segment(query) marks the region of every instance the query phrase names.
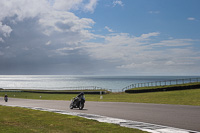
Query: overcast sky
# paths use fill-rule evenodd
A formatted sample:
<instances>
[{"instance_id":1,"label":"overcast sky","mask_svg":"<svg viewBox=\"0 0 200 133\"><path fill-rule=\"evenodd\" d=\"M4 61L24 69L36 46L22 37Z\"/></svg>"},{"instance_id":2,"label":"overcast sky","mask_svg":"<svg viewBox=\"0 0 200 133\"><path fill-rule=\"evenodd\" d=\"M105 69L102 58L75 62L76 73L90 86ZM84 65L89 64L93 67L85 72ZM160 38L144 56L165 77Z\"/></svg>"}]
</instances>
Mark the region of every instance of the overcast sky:
<instances>
[{"instance_id":1,"label":"overcast sky","mask_svg":"<svg viewBox=\"0 0 200 133\"><path fill-rule=\"evenodd\" d=\"M31 0L0 0L0 74L42 74L97 75L190 75L200 75L200 0Z\"/></svg>"}]
</instances>

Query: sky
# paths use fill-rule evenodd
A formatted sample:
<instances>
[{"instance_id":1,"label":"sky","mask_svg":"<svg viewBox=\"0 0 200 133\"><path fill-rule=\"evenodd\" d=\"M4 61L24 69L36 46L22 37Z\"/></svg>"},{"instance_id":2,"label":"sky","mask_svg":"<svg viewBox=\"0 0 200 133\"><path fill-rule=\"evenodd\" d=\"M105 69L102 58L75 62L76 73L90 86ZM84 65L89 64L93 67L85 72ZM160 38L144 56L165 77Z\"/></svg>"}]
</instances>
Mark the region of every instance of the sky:
<instances>
[{"instance_id":1,"label":"sky","mask_svg":"<svg viewBox=\"0 0 200 133\"><path fill-rule=\"evenodd\" d=\"M200 1L198 0L31 0L0 0L0 74L5 75L10 74L14 75L39 74L43 75L47 74L78 75L113 75L152 76L157 75L200 76L200 70Z\"/></svg>"}]
</instances>

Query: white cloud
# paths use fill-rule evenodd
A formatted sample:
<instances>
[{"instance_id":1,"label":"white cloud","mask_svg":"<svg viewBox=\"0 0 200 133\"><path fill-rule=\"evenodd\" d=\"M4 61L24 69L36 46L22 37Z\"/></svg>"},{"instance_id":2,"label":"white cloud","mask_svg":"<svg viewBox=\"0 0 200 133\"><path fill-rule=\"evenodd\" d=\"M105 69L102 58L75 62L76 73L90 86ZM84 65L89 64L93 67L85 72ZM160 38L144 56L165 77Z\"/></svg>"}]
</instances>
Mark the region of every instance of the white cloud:
<instances>
[{"instance_id":1,"label":"white cloud","mask_svg":"<svg viewBox=\"0 0 200 133\"><path fill-rule=\"evenodd\" d=\"M13 1L9 0L1 0L0 3L1 7L0 18L0 30L1 34L5 37L9 37L10 33L12 32L12 28L8 25L3 23L3 20L6 18L13 18L9 20L13 23L16 23L20 21L22 21L26 18L33 18L37 16L38 16L43 13L44 14L48 9L48 5L46 1L47 0L36 0L29 2L31 1L25 0L17 0Z\"/></svg>"},{"instance_id":2,"label":"white cloud","mask_svg":"<svg viewBox=\"0 0 200 133\"><path fill-rule=\"evenodd\" d=\"M150 44L153 46L167 46L165 47L169 46L167 47L173 46L174 47L181 46L185 46L192 45L195 40L189 39L173 39L169 40L164 40L158 43Z\"/></svg>"},{"instance_id":3,"label":"white cloud","mask_svg":"<svg viewBox=\"0 0 200 133\"><path fill-rule=\"evenodd\" d=\"M25 0L17 0L13 1L9 0L1 0L0 3L1 7L0 20L1 21L7 17L14 17L12 18L16 20L14 21L21 21L25 18L33 18L37 16L41 13L43 13L47 11L49 7L49 6L46 0L36 0L29 2L31 1Z\"/></svg>"},{"instance_id":4,"label":"white cloud","mask_svg":"<svg viewBox=\"0 0 200 133\"><path fill-rule=\"evenodd\" d=\"M172 65L177 64L173 61L168 61L164 63L167 65Z\"/></svg>"},{"instance_id":5,"label":"white cloud","mask_svg":"<svg viewBox=\"0 0 200 133\"><path fill-rule=\"evenodd\" d=\"M94 12L94 8L95 9L97 4L97 0L90 0L88 4L85 5L84 10L87 11Z\"/></svg>"},{"instance_id":6,"label":"white cloud","mask_svg":"<svg viewBox=\"0 0 200 133\"><path fill-rule=\"evenodd\" d=\"M139 64L133 63L119 66L117 66L117 68L122 69L136 69L137 68L138 69L144 67L144 66L149 67L155 66L157 64L155 64L150 61L148 62L143 62Z\"/></svg>"},{"instance_id":7,"label":"white cloud","mask_svg":"<svg viewBox=\"0 0 200 133\"><path fill-rule=\"evenodd\" d=\"M69 11L65 11L61 10L65 7L68 10L77 8L83 4L85 9L80 9L90 11L94 10L95 6L96 6L97 0L91 0L86 2L83 0L71 0L67 1L63 0L58 0L47 2L49 1L43 0L36 0L29 2L31 1L25 0L17 0L13 1L9 0L1 0L0 3L1 7L0 18L0 36L3 40L2 36L5 37L9 37L9 36L13 29L8 25L4 24L3 21L5 18L9 18L8 20L15 23L22 22L26 19L37 19L40 26L36 28L40 28L43 33L48 36L59 33L68 34L72 33L71 34L70 38L68 35L66 38L66 42L72 43L76 43L85 40L89 39L93 36L92 35L88 30L89 29L93 27L91 26L95 23L92 19L86 18L80 18L78 17L73 13ZM72 38L74 39L67 40L67 39ZM77 36L75 37L71 37L73 36Z\"/></svg>"},{"instance_id":8,"label":"white cloud","mask_svg":"<svg viewBox=\"0 0 200 133\"><path fill-rule=\"evenodd\" d=\"M94 8L95 9L97 4L97 0L87 0L89 1L83 0L55 0L54 4L53 5L54 8L58 10L67 10L65 11L74 10L81 10L85 11L94 12Z\"/></svg>"},{"instance_id":9,"label":"white cloud","mask_svg":"<svg viewBox=\"0 0 200 133\"><path fill-rule=\"evenodd\" d=\"M60 55L66 55L73 54L74 49L75 50L77 50L83 47L76 46L74 47L67 47L56 49L55 52L56 53Z\"/></svg>"},{"instance_id":10,"label":"white cloud","mask_svg":"<svg viewBox=\"0 0 200 133\"><path fill-rule=\"evenodd\" d=\"M128 71L128 72L132 71L137 72L135 71L141 72L148 73L146 72L155 73L160 73L173 74L174 70L180 67L181 69L180 71L188 68L198 62L199 58L193 58L198 56L200 54L194 50L191 46L197 41L190 39L180 39L162 40L155 43L151 43L155 41L154 39L159 37L160 33L158 32L153 32L151 33L143 34L137 37L126 33L115 33L107 35L108 36L100 37L105 40L100 43L89 42L85 43L85 49L91 57L95 59L102 60L115 64L115 68L121 71ZM167 48L161 48L165 46Z\"/></svg>"},{"instance_id":11,"label":"white cloud","mask_svg":"<svg viewBox=\"0 0 200 133\"><path fill-rule=\"evenodd\" d=\"M0 36L0 42L4 42L4 41Z\"/></svg>"},{"instance_id":12,"label":"white cloud","mask_svg":"<svg viewBox=\"0 0 200 133\"><path fill-rule=\"evenodd\" d=\"M39 23L44 27L44 33L47 35L51 35L49 34L56 32L54 31L61 32L78 32L82 33L87 28L91 28L91 27L94 23L95 22L91 19L85 18L81 18L81 19L74 15L73 13L69 12L51 11L51 14L44 15L44 16L39 19Z\"/></svg>"},{"instance_id":13,"label":"white cloud","mask_svg":"<svg viewBox=\"0 0 200 133\"><path fill-rule=\"evenodd\" d=\"M11 27L7 25L3 25L1 21L0 23L0 36L1 34L5 37L9 37L11 32L12 32L12 31Z\"/></svg>"},{"instance_id":14,"label":"white cloud","mask_svg":"<svg viewBox=\"0 0 200 133\"><path fill-rule=\"evenodd\" d=\"M116 68L120 70L119 71L123 70L130 71L137 71L141 73L150 73L151 75L154 74L164 74L168 75L188 73L190 70L191 72L191 67L198 64L199 63L197 63L199 59L193 59L193 57L195 57L199 54L195 52L194 51L194 50L186 48L187 49L181 48L179 49L166 49L160 50L154 49L150 51L142 50L138 52L142 53L143 54L134 53L133 51L132 55L132 59L123 62L123 64L117 66ZM136 55L137 59L133 57L135 57ZM187 72L184 71L188 70L187 71Z\"/></svg>"},{"instance_id":15,"label":"white cloud","mask_svg":"<svg viewBox=\"0 0 200 133\"><path fill-rule=\"evenodd\" d=\"M186 19L192 21L196 20L194 17L190 17L188 18Z\"/></svg>"},{"instance_id":16,"label":"white cloud","mask_svg":"<svg viewBox=\"0 0 200 133\"><path fill-rule=\"evenodd\" d=\"M92 43L86 42L87 50L90 53L91 57L99 59L112 60L112 61L116 60L120 60L125 61L135 59L141 54L143 50L148 49L148 47L147 46L143 46L143 44L148 44L148 42L147 41L152 37L158 36L160 34L156 32L152 32L154 33L142 34L142 35L138 37L132 36L130 34L124 33L117 33L108 35L104 37L105 41L106 42L98 43ZM100 53L102 54L99 54ZM134 55L136 56L133 56Z\"/></svg>"},{"instance_id":17,"label":"white cloud","mask_svg":"<svg viewBox=\"0 0 200 133\"><path fill-rule=\"evenodd\" d=\"M159 14L161 12L159 11L150 11L147 13L154 14Z\"/></svg>"},{"instance_id":18,"label":"white cloud","mask_svg":"<svg viewBox=\"0 0 200 133\"><path fill-rule=\"evenodd\" d=\"M123 7L124 5L122 1L120 0L114 0L113 3L113 5L114 7L118 5Z\"/></svg>"},{"instance_id":19,"label":"white cloud","mask_svg":"<svg viewBox=\"0 0 200 133\"><path fill-rule=\"evenodd\" d=\"M61 10L67 10L67 11L71 9L77 10L82 2L84 1L82 0L55 0L53 7L56 9Z\"/></svg>"},{"instance_id":20,"label":"white cloud","mask_svg":"<svg viewBox=\"0 0 200 133\"><path fill-rule=\"evenodd\" d=\"M141 38L145 39L146 38L157 36L161 33L157 32L151 32L153 33L143 34L142 33Z\"/></svg>"},{"instance_id":21,"label":"white cloud","mask_svg":"<svg viewBox=\"0 0 200 133\"><path fill-rule=\"evenodd\" d=\"M107 26L105 26L105 29L109 31L110 32L114 32L112 29Z\"/></svg>"},{"instance_id":22,"label":"white cloud","mask_svg":"<svg viewBox=\"0 0 200 133\"><path fill-rule=\"evenodd\" d=\"M44 45L50 45L51 43L51 41L49 41Z\"/></svg>"}]
</instances>

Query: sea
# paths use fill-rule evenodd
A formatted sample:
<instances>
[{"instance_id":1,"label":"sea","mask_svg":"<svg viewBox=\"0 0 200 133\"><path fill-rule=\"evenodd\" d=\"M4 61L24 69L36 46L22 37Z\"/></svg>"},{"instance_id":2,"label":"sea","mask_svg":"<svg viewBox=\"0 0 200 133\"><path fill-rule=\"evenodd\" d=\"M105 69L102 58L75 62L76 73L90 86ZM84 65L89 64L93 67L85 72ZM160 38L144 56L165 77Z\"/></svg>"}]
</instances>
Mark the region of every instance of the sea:
<instances>
[{"instance_id":1,"label":"sea","mask_svg":"<svg viewBox=\"0 0 200 133\"><path fill-rule=\"evenodd\" d=\"M106 89L114 92L118 92L122 91L123 88L132 84L140 83L153 82L159 81L174 80L179 79L200 78L197 76L109 76L79 75L0 75L0 88L7 89L20 89L51 90L64 90L95 89Z\"/></svg>"}]
</instances>

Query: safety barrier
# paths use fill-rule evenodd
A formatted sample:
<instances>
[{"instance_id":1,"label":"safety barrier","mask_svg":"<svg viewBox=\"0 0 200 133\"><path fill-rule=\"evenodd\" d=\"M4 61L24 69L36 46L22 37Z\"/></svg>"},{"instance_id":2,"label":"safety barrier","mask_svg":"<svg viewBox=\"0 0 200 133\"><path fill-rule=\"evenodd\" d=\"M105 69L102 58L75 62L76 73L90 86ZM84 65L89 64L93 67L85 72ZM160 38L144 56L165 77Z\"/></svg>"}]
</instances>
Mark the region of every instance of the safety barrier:
<instances>
[{"instance_id":1,"label":"safety barrier","mask_svg":"<svg viewBox=\"0 0 200 133\"><path fill-rule=\"evenodd\" d=\"M138 83L132 84L128 86L123 88L122 91L124 92L126 90L134 88L146 87L161 86L173 85L184 84L189 83L200 82L200 78L190 78L186 79L180 79L172 80L158 81L152 82Z\"/></svg>"}]
</instances>

